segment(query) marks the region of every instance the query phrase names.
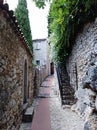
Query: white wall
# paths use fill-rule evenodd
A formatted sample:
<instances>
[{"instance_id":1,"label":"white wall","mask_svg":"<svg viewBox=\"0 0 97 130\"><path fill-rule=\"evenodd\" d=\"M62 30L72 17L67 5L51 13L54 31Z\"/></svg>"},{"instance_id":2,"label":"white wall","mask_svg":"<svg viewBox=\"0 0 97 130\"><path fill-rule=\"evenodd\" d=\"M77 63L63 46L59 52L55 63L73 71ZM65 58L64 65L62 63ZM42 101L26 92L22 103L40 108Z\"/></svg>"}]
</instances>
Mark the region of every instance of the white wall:
<instances>
[{"instance_id":1,"label":"white wall","mask_svg":"<svg viewBox=\"0 0 97 130\"><path fill-rule=\"evenodd\" d=\"M45 77L49 75L49 69L50 65L49 60L49 46L47 40L48 39L35 39L37 40L33 40L33 50L34 58L34 62L36 65L36 60L39 60L40 62L40 66L37 66L39 69L43 71L42 74L43 76L44 74L44 78Z\"/></svg>"}]
</instances>

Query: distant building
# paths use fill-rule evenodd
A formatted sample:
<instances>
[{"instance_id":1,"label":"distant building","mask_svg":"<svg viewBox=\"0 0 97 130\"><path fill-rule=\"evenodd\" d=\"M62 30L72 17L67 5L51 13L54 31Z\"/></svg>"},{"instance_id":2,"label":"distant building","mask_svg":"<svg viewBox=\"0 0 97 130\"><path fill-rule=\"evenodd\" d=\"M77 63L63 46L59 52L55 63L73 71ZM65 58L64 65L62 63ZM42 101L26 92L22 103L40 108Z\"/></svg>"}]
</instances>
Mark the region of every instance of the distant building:
<instances>
[{"instance_id":1,"label":"distant building","mask_svg":"<svg viewBox=\"0 0 97 130\"><path fill-rule=\"evenodd\" d=\"M49 47L47 39L35 39L37 40L33 40L33 50L34 60L34 64L36 64L38 69L39 69L41 73L41 79L42 77L41 81L42 80L47 76L50 74L50 67L49 52Z\"/></svg>"}]
</instances>

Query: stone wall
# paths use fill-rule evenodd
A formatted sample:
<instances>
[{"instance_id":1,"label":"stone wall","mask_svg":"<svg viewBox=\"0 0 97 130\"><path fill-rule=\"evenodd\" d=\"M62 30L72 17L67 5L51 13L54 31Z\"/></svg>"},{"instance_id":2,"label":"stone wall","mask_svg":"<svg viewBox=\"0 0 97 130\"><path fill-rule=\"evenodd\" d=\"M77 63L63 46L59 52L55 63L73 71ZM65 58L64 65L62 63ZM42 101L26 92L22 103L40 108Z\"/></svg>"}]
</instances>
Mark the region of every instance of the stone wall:
<instances>
[{"instance_id":1,"label":"stone wall","mask_svg":"<svg viewBox=\"0 0 97 130\"><path fill-rule=\"evenodd\" d=\"M3 5L2 1L0 1L0 130L18 130L19 128L19 126L22 120L22 112L25 104L31 105L30 104L32 103L33 99L33 74L32 59L32 55L28 48L22 33L14 16L13 17L13 12L8 10L8 5Z\"/></svg>"},{"instance_id":2,"label":"stone wall","mask_svg":"<svg viewBox=\"0 0 97 130\"><path fill-rule=\"evenodd\" d=\"M95 22L87 24L84 28L82 33L81 33L77 36L76 41L73 47L71 54L68 59L67 62L67 67L68 73L70 77L70 82L72 86L75 90L75 95L77 98L78 99L77 102L72 108L73 109L83 116L86 122L88 122L88 123L85 124L85 130L93 130L97 129L95 126L93 127L90 122L90 119L93 119L92 124L94 123L95 125L95 122L97 127L97 116L95 113L96 110L97 112L97 84L97 62L97 20L96 18ZM94 116L95 114L95 118ZM89 119L89 122L88 121Z\"/></svg>"}]
</instances>

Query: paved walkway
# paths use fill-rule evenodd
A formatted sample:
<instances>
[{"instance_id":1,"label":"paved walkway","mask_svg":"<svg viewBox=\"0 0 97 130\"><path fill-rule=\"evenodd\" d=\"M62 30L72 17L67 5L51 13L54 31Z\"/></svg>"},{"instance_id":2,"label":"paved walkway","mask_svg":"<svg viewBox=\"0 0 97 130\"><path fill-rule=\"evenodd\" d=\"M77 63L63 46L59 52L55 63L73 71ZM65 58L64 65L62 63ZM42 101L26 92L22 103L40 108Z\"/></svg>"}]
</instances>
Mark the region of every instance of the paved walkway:
<instances>
[{"instance_id":1,"label":"paved walkway","mask_svg":"<svg viewBox=\"0 0 97 130\"><path fill-rule=\"evenodd\" d=\"M39 96L40 100L35 112L31 128L31 130L51 130L50 115L49 106L50 92L51 88L50 88L52 84L53 78L53 76L49 76L51 77L46 78L46 80L42 83L39 95L38 98Z\"/></svg>"},{"instance_id":2,"label":"paved walkway","mask_svg":"<svg viewBox=\"0 0 97 130\"><path fill-rule=\"evenodd\" d=\"M64 108L61 106L61 102L59 96L59 89L55 84L55 80L54 76L50 76L46 78L46 79L42 84L40 88L40 90L38 98L35 99L33 105L34 103L35 112L34 117L32 123L33 124L29 123L23 124L22 129L19 130L83 130L83 125L84 123L82 119L74 112L69 108L62 109Z\"/></svg>"},{"instance_id":3,"label":"paved walkway","mask_svg":"<svg viewBox=\"0 0 97 130\"><path fill-rule=\"evenodd\" d=\"M48 77L47 77L45 81L42 84L42 86L40 90L39 96L40 100L35 112L31 128L31 130L83 130L83 124L84 124L82 119L74 112L69 108L62 109L64 108L61 105L61 103L58 92L59 89L55 85L54 80L55 82L54 76L50 76Z\"/></svg>"}]
</instances>

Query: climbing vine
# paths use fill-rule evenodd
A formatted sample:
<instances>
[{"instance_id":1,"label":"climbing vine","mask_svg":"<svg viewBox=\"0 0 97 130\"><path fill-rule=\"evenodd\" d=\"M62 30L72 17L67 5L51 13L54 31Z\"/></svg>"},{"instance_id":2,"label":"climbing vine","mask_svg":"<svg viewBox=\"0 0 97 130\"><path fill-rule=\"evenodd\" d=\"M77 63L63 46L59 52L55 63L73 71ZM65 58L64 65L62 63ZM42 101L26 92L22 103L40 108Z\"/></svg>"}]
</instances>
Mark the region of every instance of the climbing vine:
<instances>
[{"instance_id":1,"label":"climbing vine","mask_svg":"<svg viewBox=\"0 0 97 130\"><path fill-rule=\"evenodd\" d=\"M49 34L50 44L53 44L53 48L55 52L56 50L54 57L55 61L65 62L66 57L70 54L71 49L74 43L76 37L78 33L82 31L83 28L86 23L94 21L97 16L97 0L52 0L52 2L50 8L48 19L48 30Z\"/></svg>"}]
</instances>

